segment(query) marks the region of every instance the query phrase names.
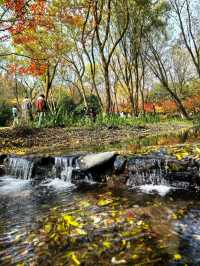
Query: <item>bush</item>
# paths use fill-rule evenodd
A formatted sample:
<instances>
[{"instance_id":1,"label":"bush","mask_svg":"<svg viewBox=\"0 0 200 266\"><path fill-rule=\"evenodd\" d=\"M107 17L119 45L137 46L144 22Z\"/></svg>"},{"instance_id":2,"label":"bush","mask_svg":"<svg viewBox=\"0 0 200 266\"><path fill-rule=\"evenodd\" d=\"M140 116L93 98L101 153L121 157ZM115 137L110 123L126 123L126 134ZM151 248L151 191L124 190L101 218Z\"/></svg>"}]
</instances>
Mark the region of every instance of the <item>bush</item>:
<instances>
[{"instance_id":1,"label":"bush","mask_svg":"<svg viewBox=\"0 0 200 266\"><path fill-rule=\"evenodd\" d=\"M12 114L10 106L5 102L7 101L1 101L0 104L0 126L6 126L12 118Z\"/></svg>"}]
</instances>

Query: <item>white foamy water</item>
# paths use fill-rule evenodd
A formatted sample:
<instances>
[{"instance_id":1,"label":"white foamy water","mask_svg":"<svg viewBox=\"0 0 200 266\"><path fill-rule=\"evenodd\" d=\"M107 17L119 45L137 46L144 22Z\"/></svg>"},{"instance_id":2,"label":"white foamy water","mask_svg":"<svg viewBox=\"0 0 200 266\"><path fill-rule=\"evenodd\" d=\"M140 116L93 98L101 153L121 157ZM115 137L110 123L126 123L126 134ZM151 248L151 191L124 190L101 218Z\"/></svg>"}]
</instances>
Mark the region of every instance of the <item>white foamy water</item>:
<instances>
[{"instance_id":1,"label":"white foamy water","mask_svg":"<svg viewBox=\"0 0 200 266\"><path fill-rule=\"evenodd\" d=\"M172 188L172 187L164 185L144 185L137 187L143 192L148 194L152 194L156 192L161 196L164 196L169 193L169 192Z\"/></svg>"},{"instance_id":2,"label":"white foamy water","mask_svg":"<svg viewBox=\"0 0 200 266\"><path fill-rule=\"evenodd\" d=\"M57 190L63 190L67 188L74 187L75 185L70 182L64 181L58 178L54 178L56 179L53 179L49 182L43 185L44 186L48 186L49 188L49 186L53 187Z\"/></svg>"},{"instance_id":3,"label":"white foamy water","mask_svg":"<svg viewBox=\"0 0 200 266\"><path fill-rule=\"evenodd\" d=\"M3 195L16 196L16 194L27 191L27 186L30 182L30 180L25 180L13 178L8 176L4 176L3 178L0 178L0 194Z\"/></svg>"}]
</instances>

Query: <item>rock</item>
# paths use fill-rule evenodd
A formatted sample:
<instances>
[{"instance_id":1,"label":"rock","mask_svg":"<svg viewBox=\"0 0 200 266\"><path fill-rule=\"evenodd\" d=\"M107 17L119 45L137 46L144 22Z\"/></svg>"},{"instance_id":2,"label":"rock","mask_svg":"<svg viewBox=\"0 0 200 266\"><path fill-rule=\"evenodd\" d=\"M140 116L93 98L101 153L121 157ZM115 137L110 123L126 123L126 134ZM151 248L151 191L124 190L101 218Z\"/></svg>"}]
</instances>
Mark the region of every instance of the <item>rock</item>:
<instances>
[{"instance_id":1,"label":"rock","mask_svg":"<svg viewBox=\"0 0 200 266\"><path fill-rule=\"evenodd\" d=\"M199 185L200 181L200 177L199 168L198 164L193 160L189 159L185 160L178 160L171 156L165 155L163 152L162 156L158 156L158 154L153 155L153 154L149 155L137 156L132 157L128 160L127 167L128 175L127 186L138 186L146 184L156 184L154 185L164 184L173 185L179 187L183 185L192 186Z\"/></svg>"},{"instance_id":2,"label":"rock","mask_svg":"<svg viewBox=\"0 0 200 266\"><path fill-rule=\"evenodd\" d=\"M6 154L0 154L0 164L4 164L3 163L7 156Z\"/></svg>"},{"instance_id":3,"label":"rock","mask_svg":"<svg viewBox=\"0 0 200 266\"><path fill-rule=\"evenodd\" d=\"M43 179L47 177L52 177L52 176L51 172L54 164L55 159L52 157L47 157L25 156L21 157L15 156L8 156L4 162L6 169L6 173L9 175L15 176L19 178L26 179L32 179L36 178Z\"/></svg>"},{"instance_id":4,"label":"rock","mask_svg":"<svg viewBox=\"0 0 200 266\"><path fill-rule=\"evenodd\" d=\"M101 166L107 163L112 161L117 154L116 152L102 152L104 153L90 154L83 156L81 156L78 160L79 165L81 170L84 171L86 171L93 168Z\"/></svg>"},{"instance_id":5,"label":"rock","mask_svg":"<svg viewBox=\"0 0 200 266\"><path fill-rule=\"evenodd\" d=\"M5 167L4 165L0 165L0 176L4 176L6 174Z\"/></svg>"},{"instance_id":6,"label":"rock","mask_svg":"<svg viewBox=\"0 0 200 266\"><path fill-rule=\"evenodd\" d=\"M123 172L125 168L127 160L125 157L121 156L116 156L114 163L114 172L115 174L119 174Z\"/></svg>"},{"instance_id":7,"label":"rock","mask_svg":"<svg viewBox=\"0 0 200 266\"><path fill-rule=\"evenodd\" d=\"M32 178L41 179L48 178L52 178L53 174L52 175L53 170L53 167L55 162L55 158L49 156L47 157L33 157L32 160L34 164L32 171ZM29 158L31 159L30 156Z\"/></svg>"},{"instance_id":8,"label":"rock","mask_svg":"<svg viewBox=\"0 0 200 266\"><path fill-rule=\"evenodd\" d=\"M148 171L152 169L157 169L163 167L164 167L164 161L163 159L159 157L145 156L135 156L128 159L127 168L129 171L137 173L140 172Z\"/></svg>"}]
</instances>

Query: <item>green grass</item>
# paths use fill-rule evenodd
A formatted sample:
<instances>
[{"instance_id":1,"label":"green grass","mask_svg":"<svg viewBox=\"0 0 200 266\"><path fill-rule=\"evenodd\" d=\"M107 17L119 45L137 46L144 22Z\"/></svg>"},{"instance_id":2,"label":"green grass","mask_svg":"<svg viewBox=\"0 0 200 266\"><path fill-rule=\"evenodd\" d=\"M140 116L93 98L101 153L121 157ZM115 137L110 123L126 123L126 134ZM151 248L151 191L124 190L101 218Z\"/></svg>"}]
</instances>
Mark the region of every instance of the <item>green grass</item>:
<instances>
[{"instance_id":1,"label":"green grass","mask_svg":"<svg viewBox=\"0 0 200 266\"><path fill-rule=\"evenodd\" d=\"M193 125L192 121L188 121L180 118L175 118L167 117L156 115L149 115L138 117L125 117L123 118L117 115L107 115L99 114L96 118L95 122L89 117L85 115L80 116L70 115L63 115L57 114L53 115L51 114L47 114L43 122L42 127L63 127L70 128L74 127L81 128L95 128L108 127L106 128L115 127L132 127L149 125L154 124L167 124L178 125L178 124L182 125L191 126ZM30 127L37 127L38 121L37 116L34 121L35 122L30 123Z\"/></svg>"}]
</instances>

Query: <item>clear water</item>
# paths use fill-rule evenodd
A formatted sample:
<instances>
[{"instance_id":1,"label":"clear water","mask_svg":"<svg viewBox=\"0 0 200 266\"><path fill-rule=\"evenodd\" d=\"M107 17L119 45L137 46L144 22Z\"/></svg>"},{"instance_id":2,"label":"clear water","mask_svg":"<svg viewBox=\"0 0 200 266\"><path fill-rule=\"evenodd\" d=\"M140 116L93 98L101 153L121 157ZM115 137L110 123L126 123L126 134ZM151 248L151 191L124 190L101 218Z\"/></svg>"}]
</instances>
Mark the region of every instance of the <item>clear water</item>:
<instances>
[{"instance_id":1,"label":"clear water","mask_svg":"<svg viewBox=\"0 0 200 266\"><path fill-rule=\"evenodd\" d=\"M172 259L167 260L164 258L155 263L146 265L187 265L200 265L200 208L199 193L195 193L188 191L177 190L164 186L143 186L131 190L102 186L96 184L85 186L76 187L67 182L57 179L46 181L46 183L35 186L30 180L19 180L9 177L2 177L0 180L0 265L16 265L22 263L26 263L23 265L38 265L30 263L34 256L34 251L33 246L28 239L30 232L40 226L40 221L50 214L50 210L54 207L59 207L59 211L77 209L77 203L82 203L88 200L95 202L99 195L110 192L113 198L117 198L121 203L120 207L129 212L131 207L135 213L139 213L145 209L146 215L140 215L145 219L147 215L154 228L161 233L156 236L159 244L165 234L170 234L174 236L176 240L176 251L174 248L174 239L169 240L169 246L166 251L169 253L169 258L172 258L173 252L181 255L181 261L176 261ZM113 210L112 205L102 209L93 204L92 211L97 220ZM181 217L173 221L166 221L170 213L182 208L187 209ZM95 264L98 265L109 265L108 261L115 264L112 254L107 262ZM163 234L159 226L164 223L163 229L167 227L167 232ZM114 232L110 230L109 234L114 236ZM106 234L103 231L102 238ZM51 264L56 266L56 262ZM44 263L39 265L48 265ZM152 249L154 248L152 243Z\"/></svg>"}]
</instances>

